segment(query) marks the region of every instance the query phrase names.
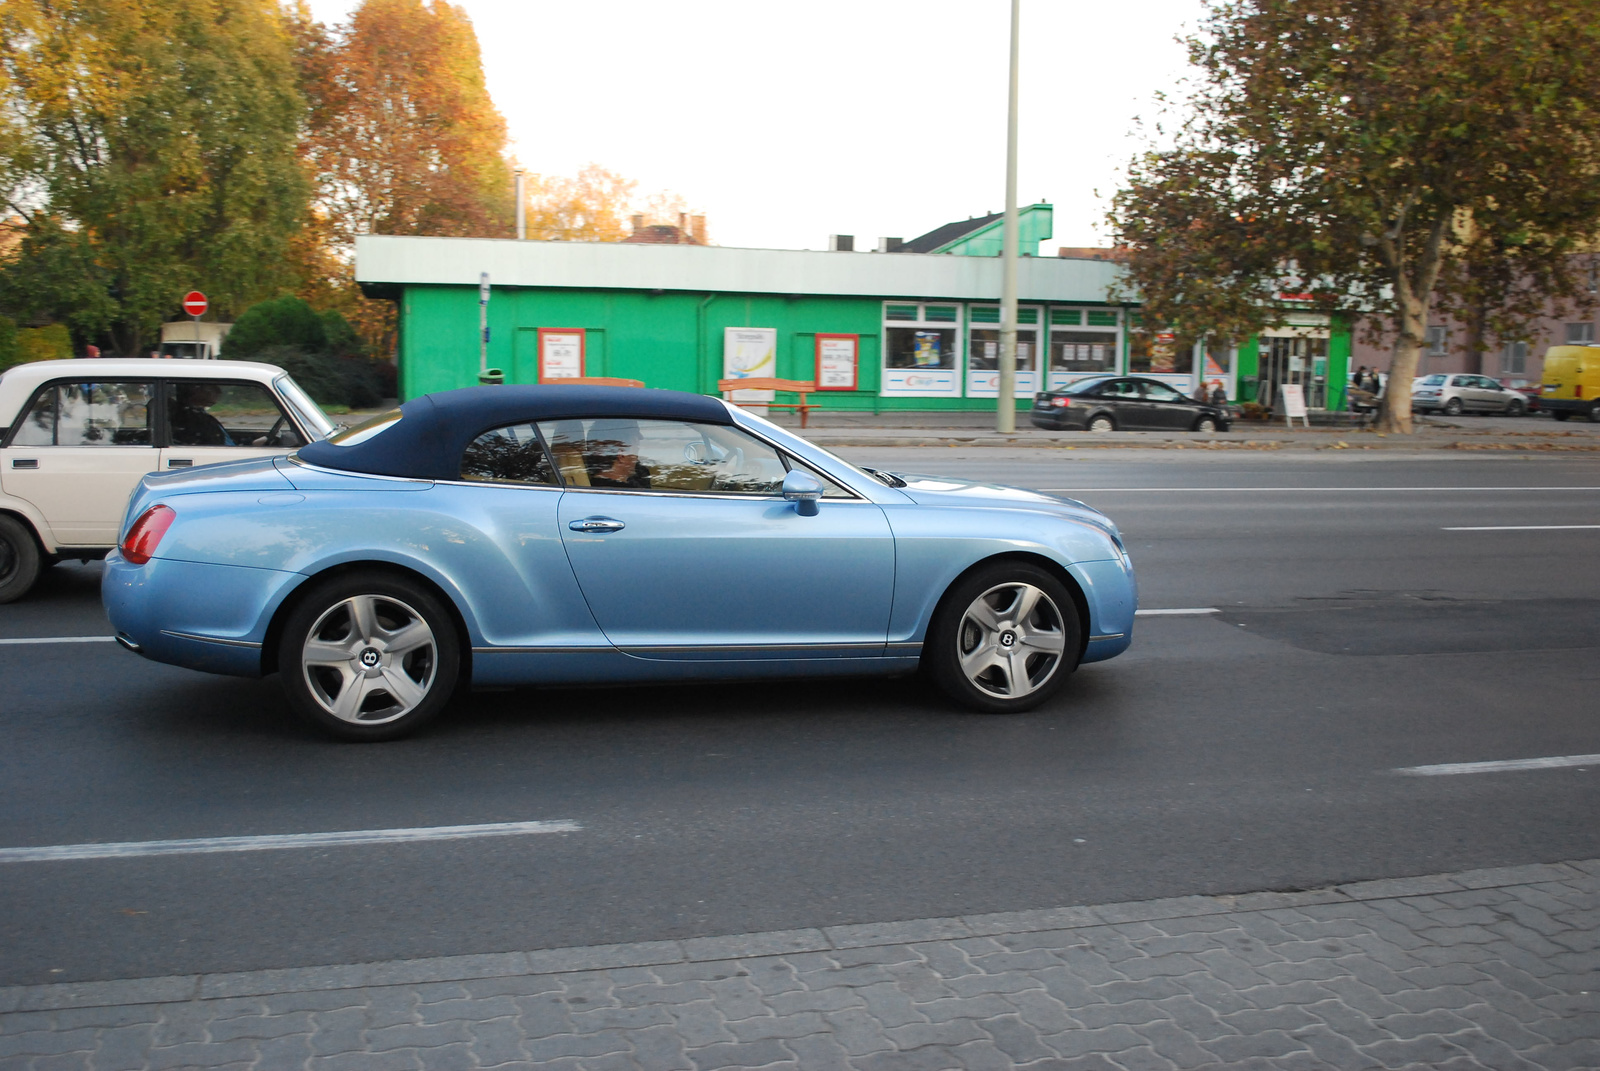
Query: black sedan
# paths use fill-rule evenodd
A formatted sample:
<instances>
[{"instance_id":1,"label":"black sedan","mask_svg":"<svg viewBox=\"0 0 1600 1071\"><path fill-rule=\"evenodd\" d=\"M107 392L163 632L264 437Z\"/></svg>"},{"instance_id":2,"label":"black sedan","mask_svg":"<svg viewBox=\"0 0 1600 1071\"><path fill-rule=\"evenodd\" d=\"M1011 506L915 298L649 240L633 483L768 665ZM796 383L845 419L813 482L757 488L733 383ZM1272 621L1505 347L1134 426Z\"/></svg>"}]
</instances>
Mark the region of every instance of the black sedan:
<instances>
[{"instance_id":1,"label":"black sedan","mask_svg":"<svg viewBox=\"0 0 1600 1071\"><path fill-rule=\"evenodd\" d=\"M1134 430L1189 431L1226 431L1231 423L1225 407L1195 401L1163 382L1139 377L1108 377L1079 380L1063 389L1037 393L1030 416L1033 426L1046 429L1082 429L1092 431Z\"/></svg>"}]
</instances>

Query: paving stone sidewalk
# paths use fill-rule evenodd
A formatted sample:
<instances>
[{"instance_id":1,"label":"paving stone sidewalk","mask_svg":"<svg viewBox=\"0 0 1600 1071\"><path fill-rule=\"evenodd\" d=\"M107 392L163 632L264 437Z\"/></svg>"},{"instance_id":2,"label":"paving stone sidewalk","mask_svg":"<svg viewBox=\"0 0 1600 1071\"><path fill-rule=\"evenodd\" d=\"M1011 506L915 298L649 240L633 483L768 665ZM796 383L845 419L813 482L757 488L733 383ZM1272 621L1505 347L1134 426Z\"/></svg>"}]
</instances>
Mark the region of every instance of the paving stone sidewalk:
<instances>
[{"instance_id":1,"label":"paving stone sidewalk","mask_svg":"<svg viewBox=\"0 0 1600 1071\"><path fill-rule=\"evenodd\" d=\"M1600 1068L1600 859L1354 884L1312 891L1178 899L673 941L357 965L0 989L0 1068L536 1068L546 1071L633 1069L993 1069L1404 1068Z\"/></svg>"}]
</instances>

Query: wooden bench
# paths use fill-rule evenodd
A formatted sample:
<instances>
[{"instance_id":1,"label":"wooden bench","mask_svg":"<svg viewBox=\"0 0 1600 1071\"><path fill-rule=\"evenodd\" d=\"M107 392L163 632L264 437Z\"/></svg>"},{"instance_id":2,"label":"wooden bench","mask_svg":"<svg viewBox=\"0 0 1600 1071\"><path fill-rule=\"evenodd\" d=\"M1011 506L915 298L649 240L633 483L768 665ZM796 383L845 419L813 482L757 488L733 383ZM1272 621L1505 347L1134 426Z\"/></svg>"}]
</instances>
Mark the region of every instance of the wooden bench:
<instances>
[{"instance_id":1,"label":"wooden bench","mask_svg":"<svg viewBox=\"0 0 1600 1071\"><path fill-rule=\"evenodd\" d=\"M642 388L646 385L641 381L627 378L605 377L565 377L561 378L546 378L539 380L542 385L597 385Z\"/></svg>"},{"instance_id":2,"label":"wooden bench","mask_svg":"<svg viewBox=\"0 0 1600 1071\"><path fill-rule=\"evenodd\" d=\"M815 381L802 381L774 378L735 378L718 380L718 387L725 399L731 401L727 396L732 392L740 390L772 390L797 394L799 401L792 403L766 402L732 402L742 407L766 406L770 408L799 410L800 426L806 428L809 410L819 407L808 402L808 395L816 390Z\"/></svg>"}]
</instances>

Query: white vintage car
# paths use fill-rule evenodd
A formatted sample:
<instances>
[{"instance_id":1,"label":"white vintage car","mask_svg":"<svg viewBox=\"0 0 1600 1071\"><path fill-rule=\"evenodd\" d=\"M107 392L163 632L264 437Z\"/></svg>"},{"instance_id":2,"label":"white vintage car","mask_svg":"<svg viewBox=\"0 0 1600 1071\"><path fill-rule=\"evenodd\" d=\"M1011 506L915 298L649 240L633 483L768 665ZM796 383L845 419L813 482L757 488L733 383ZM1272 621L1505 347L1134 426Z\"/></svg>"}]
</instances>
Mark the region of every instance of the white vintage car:
<instances>
[{"instance_id":1,"label":"white vintage car","mask_svg":"<svg viewBox=\"0 0 1600 1071\"><path fill-rule=\"evenodd\" d=\"M150 359L81 359L20 364L0 375L0 603L12 602L33 587L42 567L66 559L99 559L116 543L128 498L145 474L253 456L285 453L332 433L333 423L285 371L274 365L234 361L181 361Z\"/></svg>"}]
</instances>

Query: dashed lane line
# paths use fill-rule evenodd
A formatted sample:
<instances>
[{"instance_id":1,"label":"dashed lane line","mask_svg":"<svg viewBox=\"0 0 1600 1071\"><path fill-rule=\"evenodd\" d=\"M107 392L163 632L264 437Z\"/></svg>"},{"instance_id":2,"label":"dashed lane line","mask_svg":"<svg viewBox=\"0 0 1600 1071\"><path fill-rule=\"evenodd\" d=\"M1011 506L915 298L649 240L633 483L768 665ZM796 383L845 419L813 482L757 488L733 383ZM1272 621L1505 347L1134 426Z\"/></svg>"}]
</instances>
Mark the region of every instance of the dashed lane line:
<instances>
[{"instance_id":1,"label":"dashed lane line","mask_svg":"<svg viewBox=\"0 0 1600 1071\"><path fill-rule=\"evenodd\" d=\"M1600 524L1588 524L1584 525L1524 525L1502 526L1467 526L1445 527L1440 530L1446 531L1539 531L1562 530L1587 530L1600 529Z\"/></svg>"},{"instance_id":2,"label":"dashed lane line","mask_svg":"<svg viewBox=\"0 0 1600 1071\"><path fill-rule=\"evenodd\" d=\"M1594 766L1600 766L1600 754L1588 754L1509 760L1438 764L1395 769L1396 773L1409 776L1440 776Z\"/></svg>"},{"instance_id":3,"label":"dashed lane line","mask_svg":"<svg viewBox=\"0 0 1600 1071\"><path fill-rule=\"evenodd\" d=\"M1208 607L1195 607L1191 608L1163 608L1141 609L1135 611L1135 616L1197 616L1213 614L1220 612L1218 608Z\"/></svg>"},{"instance_id":4,"label":"dashed lane line","mask_svg":"<svg viewBox=\"0 0 1600 1071\"><path fill-rule=\"evenodd\" d=\"M126 858L171 855L243 852L338 846L427 842L581 831L582 827L573 820L549 820L466 825L268 835L0 848L0 863Z\"/></svg>"}]
</instances>

